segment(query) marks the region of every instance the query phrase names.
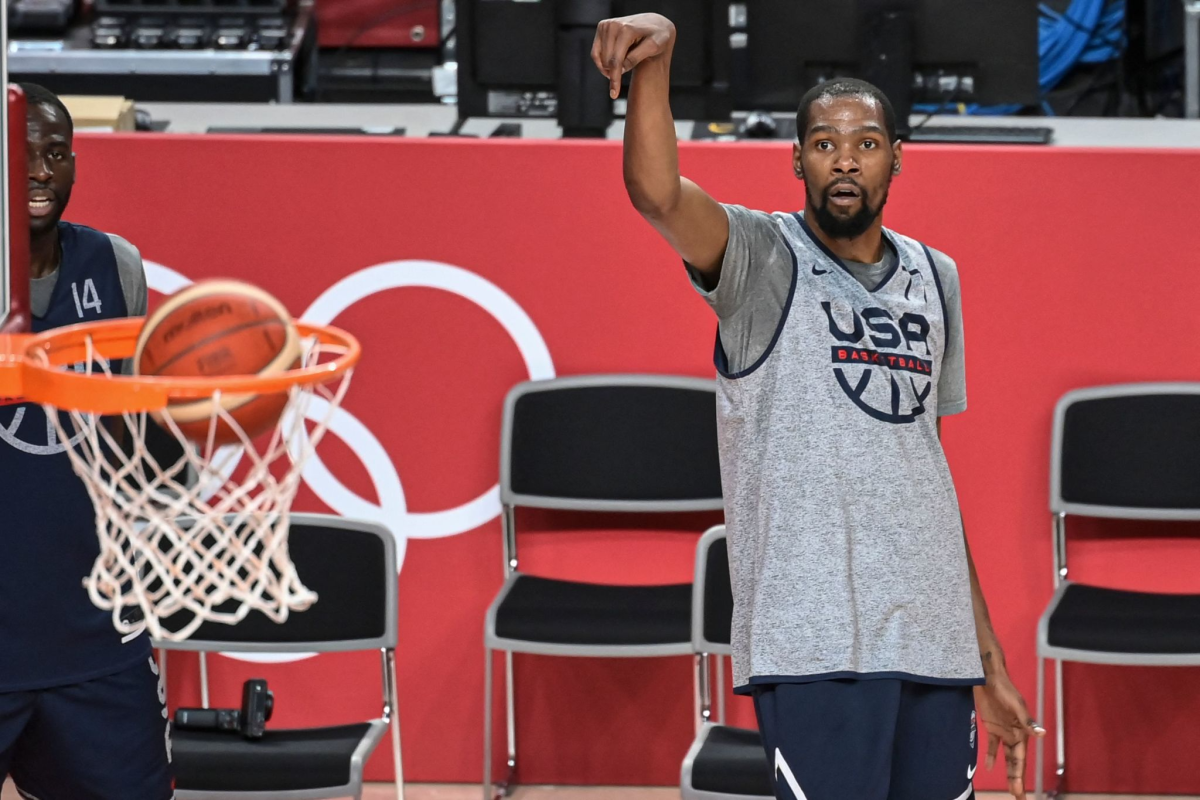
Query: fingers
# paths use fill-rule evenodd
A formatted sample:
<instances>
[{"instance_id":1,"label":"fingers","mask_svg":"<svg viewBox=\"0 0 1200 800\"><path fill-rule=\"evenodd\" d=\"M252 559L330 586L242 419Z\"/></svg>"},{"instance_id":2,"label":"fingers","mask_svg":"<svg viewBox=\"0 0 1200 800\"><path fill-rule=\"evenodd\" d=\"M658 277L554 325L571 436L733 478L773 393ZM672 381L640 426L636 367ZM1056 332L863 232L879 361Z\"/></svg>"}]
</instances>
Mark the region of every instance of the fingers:
<instances>
[{"instance_id":1,"label":"fingers","mask_svg":"<svg viewBox=\"0 0 1200 800\"><path fill-rule=\"evenodd\" d=\"M1039 738L1046 736L1046 729L1040 725L1037 721L1032 718L1028 718L1026 727L1028 731L1028 735Z\"/></svg>"},{"instance_id":2,"label":"fingers","mask_svg":"<svg viewBox=\"0 0 1200 800\"><path fill-rule=\"evenodd\" d=\"M989 731L988 740L987 757L985 765L985 769L990 770L993 768L1001 741L999 737Z\"/></svg>"},{"instance_id":3,"label":"fingers","mask_svg":"<svg viewBox=\"0 0 1200 800\"><path fill-rule=\"evenodd\" d=\"M1026 742L1023 737L1015 744L1005 746L1009 793L1019 800L1024 800L1025 796L1024 780L1026 748Z\"/></svg>"},{"instance_id":4,"label":"fingers","mask_svg":"<svg viewBox=\"0 0 1200 800\"><path fill-rule=\"evenodd\" d=\"M657 54L661 49L660 44L651 37L645 37L638 42L634 48L629 51L622 63L623 71L629 71L647 58Z\"/></svg>"},{"instance_id":5,"label":"fingers","mask_svg":"<svg viewBox=\"0 0 1200 800\"><path fill-rule=\"evenodd\" d=\"M610 82L610 97L615 100L620 93L622 75L629 69L625 65L629 51L639 39L639 34L627 25L614 26L615 34L603 59Z\"/></svg>"},{"instance_id":6,"label":"fingers","mask_svg":"<svg viewBox=\"0 0 1200 800\"><path fill-rule=\"evenodd\" d=\"M619 94L622 76L646 59L659 54L669 39L669 33L643 29L619 19L603 21L598 25L591 52L592 60L600 71L609 81L610 98L616 99Z\"/></svg>"},{"instance_id":7,"label":"fingers","mask_svg":"<svg viewBox=\"0 0 1200 800\"><path fill-rule=\"evenodd\" d=\"M591 52L591 58L601 73L607 77L607 72L603 65L602 59L603 45L606 27L610 24L605 21L598 25Z\"/></svg>"}]
</instances>

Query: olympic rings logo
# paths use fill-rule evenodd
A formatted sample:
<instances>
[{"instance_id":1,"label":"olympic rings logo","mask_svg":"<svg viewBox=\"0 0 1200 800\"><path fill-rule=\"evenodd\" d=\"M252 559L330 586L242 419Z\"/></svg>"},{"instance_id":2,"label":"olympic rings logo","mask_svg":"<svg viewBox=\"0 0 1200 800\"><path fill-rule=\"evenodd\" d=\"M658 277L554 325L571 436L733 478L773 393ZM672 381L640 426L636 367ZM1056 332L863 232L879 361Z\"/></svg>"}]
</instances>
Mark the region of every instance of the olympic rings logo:
<instances>
[{"instance_id":1,"label":"olympic rings logo","mask_svg":"<svg viewBox=\"0 0 1200 800\"><path fill-rule=\"evenodd\" d=\"M328 432L341 439L362 462L380 502L371 502L346 487L314 453L301 473L306 484L321 501L342 516L374 521L390 528L397 542L397 571L402 567L408 539L442 538L468 532L496 518L501 512L498 483L467 503L440 511L420 513L408 511L401 479L388 452L367 426L342 406L335 411ZM397 260L374 265L344 277L320 295L299 318L315 324L329 324L354 304L385 290L417 287L445 291L467 299L492 316L505 330L518 348L531 381L555 377L554 366L545 340L528 314L501 288L469 270L441 262L421 260ZM160 263L144 261L149 288L168 295L188 285L193 281ZM226 654L242 660L281 662L307 658L307 654ZM308 411L311 419L326 410L323 403L314 402ZM229 473L237 467L237 459L230 460Z\"/></svg>"}]
</instances>

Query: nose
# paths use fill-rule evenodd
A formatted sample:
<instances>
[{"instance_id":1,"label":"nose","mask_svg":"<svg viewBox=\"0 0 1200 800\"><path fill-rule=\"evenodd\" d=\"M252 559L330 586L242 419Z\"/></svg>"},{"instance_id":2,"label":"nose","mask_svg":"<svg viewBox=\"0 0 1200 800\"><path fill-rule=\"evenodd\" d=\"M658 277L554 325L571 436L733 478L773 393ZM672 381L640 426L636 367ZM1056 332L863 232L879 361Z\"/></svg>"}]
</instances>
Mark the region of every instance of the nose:
<instances>
[{"instance_id":1,"label":"nose","mask_svg":"<svg viewBox=\"0 0 1200 800\"><path fill-rule=\"evenodd\" d=\"M48 184L50 178L53 178L53 171L50 167L49 160L40 153L31 149L25 151L25 160L29 165L29 180L38 182L38 184Z\"/></svg>"},{"instance_id":2,"label":"nose","mask_svg":"<svg viewBox=\"0 0 1200 800\"><path fill-rule=\"evenodd\" d=\"M842 148L839 152L833 166L834 173L840 175L856 175L861 172L853 147L848 145Z\"/></svg>"},{"instance_id":3,"label":"nose","mask_svg":"<svg viewBox=\"0 0 1200 800\"><path fill-rule=\"evenodd\" d=\"M29 153L27 158L28 168L28 176L30 180L40 183L47 183L53 175L46 159L35 153Z\"/></svg>"}]
</instances>

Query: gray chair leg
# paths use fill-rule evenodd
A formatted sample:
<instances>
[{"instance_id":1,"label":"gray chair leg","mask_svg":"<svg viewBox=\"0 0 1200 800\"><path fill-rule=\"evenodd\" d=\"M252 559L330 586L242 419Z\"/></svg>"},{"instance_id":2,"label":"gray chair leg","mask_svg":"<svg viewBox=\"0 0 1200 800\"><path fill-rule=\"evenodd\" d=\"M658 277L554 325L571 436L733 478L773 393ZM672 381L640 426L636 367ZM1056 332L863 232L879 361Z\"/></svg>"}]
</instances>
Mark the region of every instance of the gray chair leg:
<instances>
[{"instance_id":1,"label":"gray chair leg","mask_svg":"<svg viewBox=\"0 0 1200 800\"><path fill-rule=\"evenodd\" d=\"M396 800L405 800L403 760L401 746L401 735L398 705L398 685L394 651L388 650L385 655L388 672L389 698L389 703L392 712L391 719L391 728L394 769L394 781L396 792Z\"/></svg>"},{"instance_id":2,"label":"gray chair leg","mask_svg":"<svg viewBox=\"0 0 1200 800\"><path fill-rule=\"evenodd\" d=\"M493 800L492 751L493 744L492 737L492 725L493 709L492 705L493 687L493 651L485 647L484 700L483 749L483 773L482 777L483 791L483 800Z\"/></svg>"},{"instance_id":3,"label":"gray chair leg","mask_svg":"<svg viewBox=\"0 0 1200 800\"><path fill-rule=\"evenodd\" d=\"M508 753L507 768L507 775L502 788L506 796L511 795L515 787L515 780L517 765L517 745L515 707L514 653L506 650L506 713Z\"/></svg>"},{"instance_id":4,"label":"gray chair leg","mask_svg":"<svg viewBox=\"0 0 1200 800\"><path fill-rule=\"evenodd\" d=\"M728 723L726 711L725 668L724 670L725 657L719 654L714 657L716 661L716 687L715 689L717 701L717 717L720 724L725 725Z\"/></svg>"},{"instance_id":5,"label":"gray chair leg","mask_svg":"<svg viewBox=\"0 0 1200 800\"><path fill-rule=\"evenodd\" d=\"M1063 680L1063 671L1064 663L1060 660L1055 660L1056 676L1056 750L1057 756L1056 779L1056 786L1052 794L1053 797L1062 797L1066 791L1065 735L1065 710Z\"/></svg>"},{"instance_id":6,"label":"gray chair leg","mask_svg":"<svg viewBox=\"0 0 1200 800\"><path fill-rule=\"evenodd\" d=\"M1042 726L1046 724L1044 712L1045 704L1045 661L1040 656L1037 660L1037 676L1036 719ZM1035 744L1036 751L1035 764L1035 794L1036 800L1044 800L1044 737L1040 737Z\"/></svg>"}]
</instances>

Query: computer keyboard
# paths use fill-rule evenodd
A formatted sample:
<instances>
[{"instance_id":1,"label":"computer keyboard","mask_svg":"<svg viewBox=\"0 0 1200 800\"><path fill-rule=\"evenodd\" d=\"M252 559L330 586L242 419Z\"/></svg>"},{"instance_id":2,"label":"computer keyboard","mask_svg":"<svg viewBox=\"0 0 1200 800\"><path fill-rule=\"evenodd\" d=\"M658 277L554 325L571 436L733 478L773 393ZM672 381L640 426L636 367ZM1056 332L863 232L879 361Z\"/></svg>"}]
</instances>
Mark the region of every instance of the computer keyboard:
<instances>
[{"instance_id":1,"label":"computer keyboard","mask_svg":"<svg viewBox=\"0 0 1200 800\"><path fill-rule=\"evenodd\" d=\"M1001 125L985 126L959 126L929 125L914 128L907 140L914 142L992 144L1050 144L1053 139L1053 129L1048 127L1005 126Z\"/></svg>"}]
</instances>

